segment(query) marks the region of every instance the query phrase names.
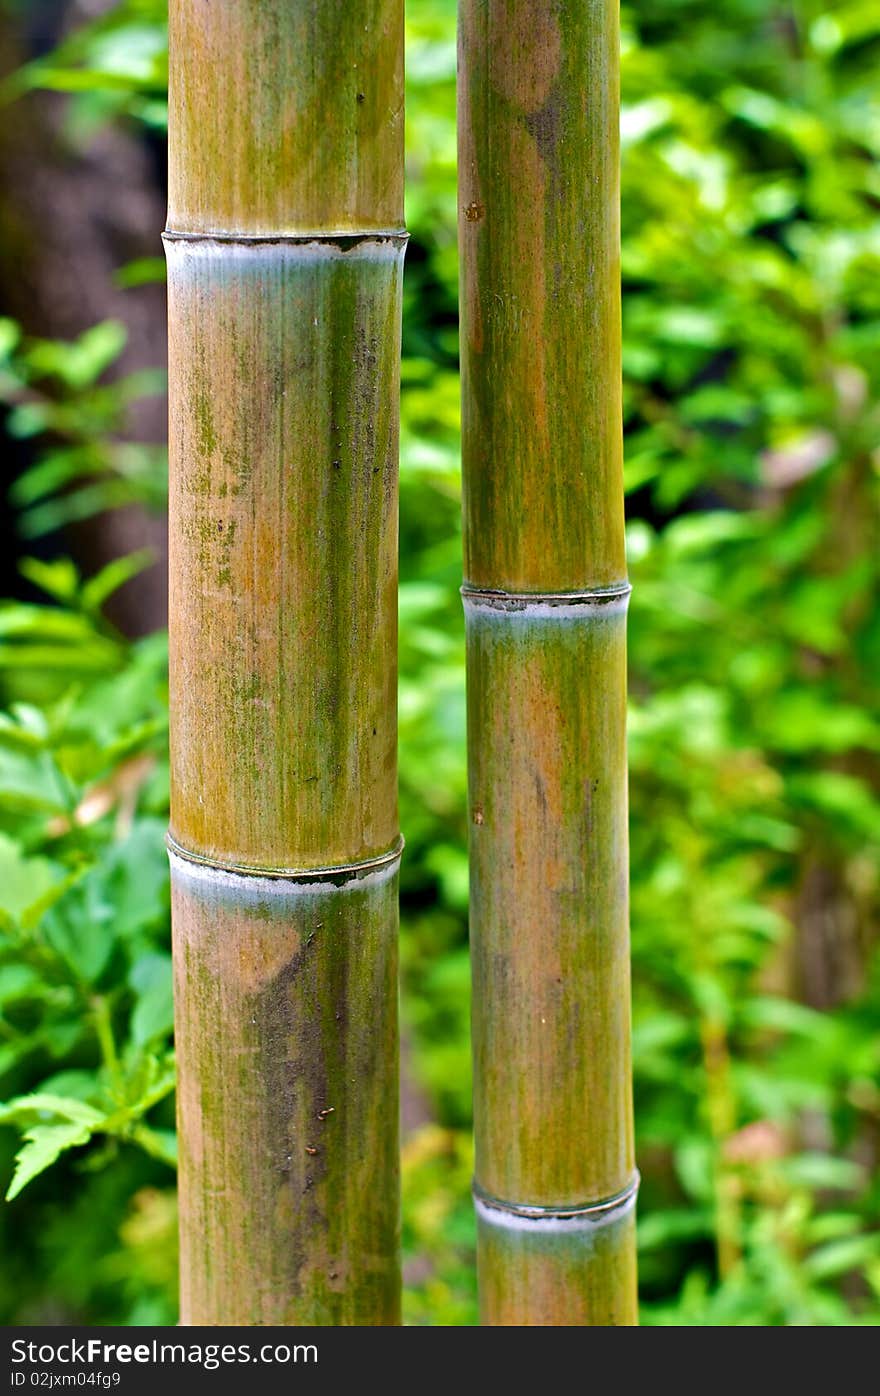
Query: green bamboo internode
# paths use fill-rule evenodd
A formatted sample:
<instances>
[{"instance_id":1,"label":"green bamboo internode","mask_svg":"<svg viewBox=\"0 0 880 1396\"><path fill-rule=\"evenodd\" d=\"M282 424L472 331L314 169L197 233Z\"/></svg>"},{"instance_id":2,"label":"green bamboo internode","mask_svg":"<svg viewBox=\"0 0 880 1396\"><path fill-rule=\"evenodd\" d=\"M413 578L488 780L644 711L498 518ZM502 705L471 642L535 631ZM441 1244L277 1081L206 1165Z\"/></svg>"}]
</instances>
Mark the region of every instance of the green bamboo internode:
<instances>
[{"instance_id":1,"label":"green bamboo internode","mask_svg":"<svg viewBox=\"0 0 880 1396\"><path fill-rule=\"evenodd\" d=\"M398 1161L396 663L398 397L403 233L403 0L171 0L169 133L170 517L171 852L179 1097L182 1321L188 1324L392 1324L400 1321Z\"/></svg>"},{"instance_id":2,"label":"green bamboo internode","mask_svg":"<svg viewBox=\"0 0 880 1396\"><path fill-rule=\"evenodd\" d=\"M605 1325L636 1323L634 1206L636 1189L631 1104L626 755L626 611L620 367L618 6L615 0L569 5L542 0L460 0L459 133L465 585L468 679L468 727L478 1260L482 1318L489 1324Z\"/></svg>"}]
</instances>

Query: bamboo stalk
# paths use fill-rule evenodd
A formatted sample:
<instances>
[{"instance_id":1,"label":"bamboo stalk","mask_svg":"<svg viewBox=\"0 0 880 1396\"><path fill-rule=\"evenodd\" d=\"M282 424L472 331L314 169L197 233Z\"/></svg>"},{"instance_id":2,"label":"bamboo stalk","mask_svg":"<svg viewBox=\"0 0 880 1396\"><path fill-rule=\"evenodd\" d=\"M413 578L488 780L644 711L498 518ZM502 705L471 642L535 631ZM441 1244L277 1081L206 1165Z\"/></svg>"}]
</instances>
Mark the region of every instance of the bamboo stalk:
<instances>
[{"instance_id":1,"label":"bamboo stalk","mask_svg":"<svg viewBox=\"0 0 880 1396\"><path fill-rule=\"evenodd\" d=\"M632 1136L627 869L625 614L629 590L625 572L620 367L617 0L460 0L459 137L465 584L468 678L468 726L478 1262L482 1318L489 1324L607 1325L636 1323L634 1215L636 1185Z\"/></svg>"},{"instance_id":2,"label":"bamboo stalk","mask_svg":"<svg viewBox=\"0 0 880 1396\"><path fill-rule=\"evenodd\" d=\"M402 259L402 0L219 0L170 0L169 274L171 473L170 525L171 853L179 1095L182 1322L189 1324L378 1324L399 1322L399 1190L397 1056L397 874L400 850L396 784L397 443Z\"/></svg>"}]
</instances>

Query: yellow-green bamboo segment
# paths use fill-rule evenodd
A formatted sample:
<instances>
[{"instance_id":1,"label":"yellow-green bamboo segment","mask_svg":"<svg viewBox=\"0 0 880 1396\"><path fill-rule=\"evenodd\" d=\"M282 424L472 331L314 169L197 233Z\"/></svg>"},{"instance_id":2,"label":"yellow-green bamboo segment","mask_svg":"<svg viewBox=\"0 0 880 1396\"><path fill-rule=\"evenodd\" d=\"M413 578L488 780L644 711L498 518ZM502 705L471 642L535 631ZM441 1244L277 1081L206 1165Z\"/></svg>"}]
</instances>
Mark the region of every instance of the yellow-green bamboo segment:
<instances>
[{"instance_id":1,"label":"yellow-green bamboo segment","mask_svg":"<svg viewBox=\"0 0 880 1396\"><path fill-rule=\"evenodd\" d=\"M637 1179L633 1154L630 1054L625 620L629 590L625 571L620 368L618 0L460 0L459 143L465 587L468 675L468 725L478 1261L482 1319L489 1324L606 1325L636 1323L634 1206Z\"/></svg>"},{"instance_id":2,"label":"yellow-green bamboo segment","mask_svg":"<svg viewBox=\"0 0 880 1396\"><path fill-rule=\"evenodd\" d=\"M182 1322L189 1324L392 1324L400 1321L397 1041L397 872L400 852L396 783L397 444L402 259L403 0L170 0L169 342L170 346L170 650L172 810L170 836L179 1094Z\"/></svg>"}]
</instances>

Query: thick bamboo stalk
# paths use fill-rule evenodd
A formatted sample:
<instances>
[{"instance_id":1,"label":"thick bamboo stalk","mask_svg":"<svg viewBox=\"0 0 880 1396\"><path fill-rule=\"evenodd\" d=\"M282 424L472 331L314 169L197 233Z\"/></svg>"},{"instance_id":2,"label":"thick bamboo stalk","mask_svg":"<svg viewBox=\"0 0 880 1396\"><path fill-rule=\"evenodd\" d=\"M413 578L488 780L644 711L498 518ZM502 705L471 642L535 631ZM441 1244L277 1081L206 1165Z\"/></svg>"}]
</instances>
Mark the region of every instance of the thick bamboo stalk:
<instances>
[{"instance_id":1,"label":"thick bamboo stalk","mask_svg":"<svg viewBox=\"0 0 880 1396\"><path fill-rule=\"evenodd\" d=\"M170 533L171 851L179 1093L182 1321L192 1324L378 1324L399 1322L397 1027L396 581L398 392L402 263L402 0L240 0L171 0L170 187L168 228L171 451Z\"/></svg>"},{"instance_id":2,"label":"thick bamboo stalk","mask_svg":"<svg viewBox=\"0 0 880 1396\"><path fill-rule=\"evenodd\" d=\"M461 0L459 57L465 599L468 671L468 725L478 1261L482 1319L493 1324L627 1324L636 1322L634 1231L635 1173L632 1135L627 864L625 613L627 602L623 522L620 346L618 136L618 17L616 0Z\"/></svg>"}]
</instances>

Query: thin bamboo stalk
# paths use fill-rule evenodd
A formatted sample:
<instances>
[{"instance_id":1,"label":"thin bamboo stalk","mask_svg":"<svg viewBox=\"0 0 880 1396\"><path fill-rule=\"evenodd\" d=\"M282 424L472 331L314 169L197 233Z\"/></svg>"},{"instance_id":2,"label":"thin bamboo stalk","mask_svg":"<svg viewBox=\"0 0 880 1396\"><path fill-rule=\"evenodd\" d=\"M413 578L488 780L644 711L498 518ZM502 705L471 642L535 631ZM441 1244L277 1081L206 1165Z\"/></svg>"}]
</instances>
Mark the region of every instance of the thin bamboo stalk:
<instances>
[{"instance_id":1,"label":"thin bamboo stalk","mask_svg":"<svg viewBox=\"0 0 880 1396\"><path fill-rule=\"evenodd\" d=\"M397 1059L397 874L400 850L396 784L397 447L402 258L402 0L218 0L170 0L169 220L170 446L171 855L179 1096L182 1321L189 1324L378 1324L399 1322L399 1189Z\"/></svg>"},{"instance_id":2,"label":"thin bamboo stalk","mask_svg":"<svg viewBox=\"0 0 880 1396\"><path fill-rule=\"evenodd\" d=\"M468 726L478 1262L482 1317L487 1324L635 1324L634 1172L631 1105L625 717L625 617L628 594L624 551L620 366L617 0L460 0L459 133L465 584L468 678Z\"/></svg>"}]
</instances>

